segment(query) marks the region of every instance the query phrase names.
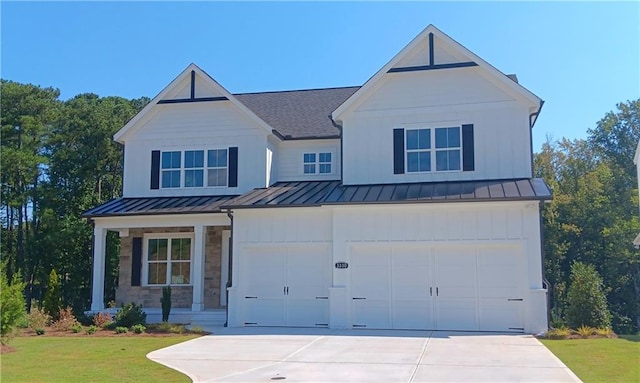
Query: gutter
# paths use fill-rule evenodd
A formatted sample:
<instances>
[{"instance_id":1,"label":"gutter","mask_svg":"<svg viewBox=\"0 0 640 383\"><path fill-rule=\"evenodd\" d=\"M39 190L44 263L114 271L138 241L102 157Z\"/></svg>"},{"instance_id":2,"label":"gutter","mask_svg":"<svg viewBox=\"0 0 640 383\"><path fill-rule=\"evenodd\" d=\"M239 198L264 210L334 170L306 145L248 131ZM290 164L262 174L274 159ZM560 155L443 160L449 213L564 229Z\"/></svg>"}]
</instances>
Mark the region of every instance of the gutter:
<instances>
[{"instance_id":1,"label":"gutter","mask_svg":"<svg viewBox=\"0 0 640 383\"><path fill-rule=\"evenodd\" d=\"M343 127L335 122L333 119L331 114L328 115L328 116L333 126L339 130L340 132L339 136L340 140L340 170L341 172L340 177L340 182L343 186L344 185L343 178L343 147Z\"/></svg>"},{"instance_id":2,"label":"gutter","mask_svg":"<svg viewBox=\"0 0 640 383\"><path fill-rule=\"evenodd\" d=\"M232 211L227 209L227 215L230 219L231 223L230 237L228 247L229 255L228 272L228 276L227 283L225 287L226 301L227 303L225 313L226 320L225 321L224 327L228 327L229 299L229 294L228 289L232 286L233 264L233 238L234 234L233 225L234 221Z\"/></svg>"}]
</instances>

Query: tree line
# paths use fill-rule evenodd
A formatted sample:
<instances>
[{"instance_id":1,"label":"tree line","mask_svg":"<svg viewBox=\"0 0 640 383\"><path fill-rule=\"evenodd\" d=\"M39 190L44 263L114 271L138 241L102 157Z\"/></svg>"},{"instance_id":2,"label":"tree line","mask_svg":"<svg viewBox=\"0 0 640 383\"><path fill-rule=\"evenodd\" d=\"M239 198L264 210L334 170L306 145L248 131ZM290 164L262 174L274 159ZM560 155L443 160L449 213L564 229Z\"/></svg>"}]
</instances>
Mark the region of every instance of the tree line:
<instances>
[{"instance_id":1,"label":"tree line","mask_svg":"<svg viewBox=\"0 0 640 383\"><path fill-rule=\"evenodd\" d=\"M123 147L112 140L112 136L149 102L150 98L127 99L119 97L100 97L94 94L80 94L64 102L57 89L1 80L2 161L0 207L1 226L0 251L10 281L16 272L26 284L25 300L42 300L47 289L47 281L52 270L58 274L63 306L69 305L78 313L89 308L91 294L92 227L80 218L81 212L122 195ZM571 266L578 261L590 265L601 275L614 330L618 332L636 332L640 326L640 253L631 243L640 230L636 173L633 158L640 135L640 99L617 104L617 110L609 112L589 130L587 139L548 141L534 157L534 176L544 178L555 196L543 209L545 271L550 287L552 325L559 326L566 323ZM118 233L110 233L107 242L106 300L114 299L118 278Z\"/></svg>"}]
</instances>

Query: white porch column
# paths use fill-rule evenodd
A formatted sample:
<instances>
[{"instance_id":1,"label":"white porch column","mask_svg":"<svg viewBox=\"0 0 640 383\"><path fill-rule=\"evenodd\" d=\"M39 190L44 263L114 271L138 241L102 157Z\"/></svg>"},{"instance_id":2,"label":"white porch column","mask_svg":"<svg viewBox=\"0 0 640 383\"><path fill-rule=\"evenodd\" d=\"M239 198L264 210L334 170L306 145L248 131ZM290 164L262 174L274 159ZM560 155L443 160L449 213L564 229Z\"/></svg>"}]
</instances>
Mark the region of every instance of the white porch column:
<instances>
[{"instance_id":1,"label":"white porch column","mask_svg":"<svg viewBox=\"0 0 640 383\"><path fill-rule=\"evenodd\" d=\"M95 311L104 310L104 290L105 268L105 263L106 241L107 230L99 226L95 226L94 229L93 265L92 293L91 310Z\"/></svg>"},{"instance_id":2,"label":"white porch column","mask_svg":"<svg viewBox=\"0 0 640 383\"><path fill-rule=\"evenodd\" d=\"M206 230L206 226L202 225L194 225L194 237L193 270L192 282L193 288L193 294L192 311L204 311L204 301L203 297L204 293L204 284L205 252Z\"/></svg>"}]
</instances>

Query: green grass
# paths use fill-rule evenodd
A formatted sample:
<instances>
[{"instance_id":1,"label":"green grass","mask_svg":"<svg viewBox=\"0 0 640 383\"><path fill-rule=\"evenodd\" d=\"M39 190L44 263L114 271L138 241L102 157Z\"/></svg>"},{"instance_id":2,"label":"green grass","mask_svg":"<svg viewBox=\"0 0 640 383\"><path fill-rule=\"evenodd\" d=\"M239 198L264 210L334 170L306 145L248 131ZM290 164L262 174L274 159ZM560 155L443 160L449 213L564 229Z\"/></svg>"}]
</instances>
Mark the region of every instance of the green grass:
<instances>
[{"instance_id":1,"label":"green grass","mask_svg":"<svg viewBox=\"0 0 640 383\"><path fill-rule=\"evenodd\" d=\"M170 337L85 337L81 338L63 337L16 337L8 344L17 350L1 356L1 366L0 379L3 383L18 382L28 382L32 383L43 382L190 382L189 377L147 359L146 354L152 351L191 339L197 336L172 336Z\"/></svg>"},{"instance_id":2,"label":"green grass","mask_svg":"<svg viewBox=\"0 0 640 383\"><path fill-rule=\"evenodd\" d=\"M625 382L640 382L640 335L625 335L615 339L580 339L558 340L541 339L541 342L569 367L578 377L586 383L593 382Z\"/></svg>"}]
</instances>

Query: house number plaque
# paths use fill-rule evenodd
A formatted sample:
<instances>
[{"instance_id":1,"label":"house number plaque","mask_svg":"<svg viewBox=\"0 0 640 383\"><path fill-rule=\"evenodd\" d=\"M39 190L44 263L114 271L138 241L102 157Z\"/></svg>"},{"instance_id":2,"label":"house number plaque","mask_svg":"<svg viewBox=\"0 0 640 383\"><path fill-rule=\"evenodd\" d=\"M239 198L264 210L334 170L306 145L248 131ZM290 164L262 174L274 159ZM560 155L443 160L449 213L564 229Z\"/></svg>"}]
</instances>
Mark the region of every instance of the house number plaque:
<instances>
[{"instance_id":1,"label":"house number plaque","mask_svg":"<svg viewBox=\"0 0 640 383\"><path fill-rule=\"evenodd\" d=\"M346 262L339 262L335 263L335 268L338 269L347 269L348 267L348 263Z\"/></svg>"}]
</instances>

